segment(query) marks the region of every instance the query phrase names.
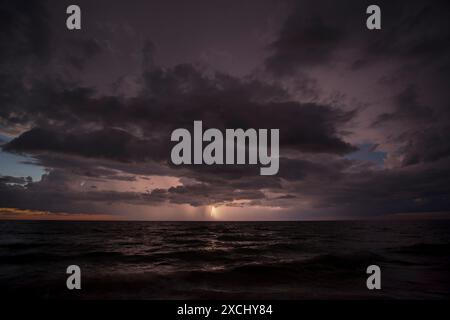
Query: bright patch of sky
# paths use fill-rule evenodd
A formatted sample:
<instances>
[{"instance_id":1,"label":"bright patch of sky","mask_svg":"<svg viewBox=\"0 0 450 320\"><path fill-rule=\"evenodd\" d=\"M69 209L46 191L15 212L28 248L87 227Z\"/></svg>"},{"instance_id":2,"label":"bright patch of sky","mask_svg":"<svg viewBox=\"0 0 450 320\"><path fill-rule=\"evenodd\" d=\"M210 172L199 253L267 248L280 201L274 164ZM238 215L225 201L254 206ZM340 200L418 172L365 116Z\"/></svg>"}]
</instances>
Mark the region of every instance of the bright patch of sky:
<instances>
[{"instance_id":1,"label":"bright patch of sky","mask_svg":"<svg viewBox=\"0 0 450 320\"><path fill-rule=\"evenodd\" d=\"M22 177L26 177L30 176L34 181L39 181L44 173L45 173L45 169L43 167L33 164L33 159L29 157L10 153L6 152L0 150L0 175L3 176ZM3 135L0 135L0 145L5 143L11 139Z\"/></svg>"},{"instance_id":2,"label":"bright patch of sky","mask_svg":"<svg viewBox=\"0 0 450 320\"><path fill-rule=\"evenodd\" d=\"M345 156L345 158L353 160L369 161L381 166L385 165L384 164L384 161L386 157L386 152L376 151L376 145L368 143L358 145L359 149L359 150L350 154Z\"/></svg>"}]
</instances>

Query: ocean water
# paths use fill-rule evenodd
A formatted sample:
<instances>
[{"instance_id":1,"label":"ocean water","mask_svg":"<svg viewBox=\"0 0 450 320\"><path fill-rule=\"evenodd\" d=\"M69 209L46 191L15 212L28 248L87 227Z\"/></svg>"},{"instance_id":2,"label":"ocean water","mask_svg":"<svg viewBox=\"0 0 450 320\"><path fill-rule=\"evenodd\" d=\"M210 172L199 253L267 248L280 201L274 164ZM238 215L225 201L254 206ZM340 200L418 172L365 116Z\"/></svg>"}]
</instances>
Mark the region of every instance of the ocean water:
<instances>
[{"instance_id":1,"label":"ocean water","mask_svg":"<svg viewBox=\"0 0 450 320\"><path fill-rule=\"evenodd\" d=\"M0 283L1 295L8 298L69 299L448 299L450 295L450 223L446 221L387 222L383 221L361 222L122 222L49 222L1 221L0 226ZM80 266L82 274L82 290L66 290L66 267L74 264ZM381 267L382 290L370 290L366 288L366 268L373 263Z\"/></svg>"}]
</instances>

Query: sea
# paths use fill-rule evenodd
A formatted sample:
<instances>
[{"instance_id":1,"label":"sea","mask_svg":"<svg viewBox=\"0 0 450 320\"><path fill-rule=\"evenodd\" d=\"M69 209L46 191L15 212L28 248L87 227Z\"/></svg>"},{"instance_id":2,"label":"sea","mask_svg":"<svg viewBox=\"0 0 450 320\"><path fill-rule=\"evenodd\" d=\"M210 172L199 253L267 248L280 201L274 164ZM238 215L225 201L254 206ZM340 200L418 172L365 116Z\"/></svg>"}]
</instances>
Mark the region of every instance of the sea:
<instances>
[{"instance_id":1,"label":"sea","mask_svg":"<svg viewBox=\"0 0 450 320\"><path fill-rule=\"evenodd\" d=\"M0 221L0 296L10 299L151 299L161 300L198 299L271 299L282 300L303 299L307 300L340 299L450 299L450 221L385 221L289 222L86 222L52 221ZM81 290L69 290L66 285L67 267L75 264L81 269ZM374 264L380 268L381 289L368 290L366 283L368 278L367 267Z\"/></svg>"}]
</instances>

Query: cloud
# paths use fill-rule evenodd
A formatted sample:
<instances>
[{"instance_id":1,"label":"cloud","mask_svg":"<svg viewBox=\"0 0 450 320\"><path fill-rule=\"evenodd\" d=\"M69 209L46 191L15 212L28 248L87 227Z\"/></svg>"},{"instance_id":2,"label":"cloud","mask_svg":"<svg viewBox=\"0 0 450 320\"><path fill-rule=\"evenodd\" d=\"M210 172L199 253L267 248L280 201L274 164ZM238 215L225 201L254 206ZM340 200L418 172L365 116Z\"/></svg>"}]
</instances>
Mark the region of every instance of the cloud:
<instances>
[{"instance_id":1,"label":"cloud","mask_svg":"<svg viewBox=\"0 0 450 320\"><path fill-rule=\"evenodd\" d=\"M446 137L450 134L450 127L448 121L450 117L450 111L446 108L440 108L440 106L430 106L422 104L420 100L425 97L420 96L418 88L412 86L408 86L393 98L395 107L393 111L379 115L373 125L374 127L385 128L392 128L391 140L400 145L399 151L402 165L412 165L424 162L432 162L450 156L450 149L449 145L446 141ZM448 105L447 101L444 105Z\"/></svg>"},{"instance_id":2,"label":"cloud","mask_svg":"<svg viewBox=\"0 0 450 320\"><path fill-rule=\"evenodd\" d=\"M431 3L419 0L415 1L378 1L377 5L382 9L382 30L374 32L367 30L365 25L366 9L373 2L352 0L344 3L325 1L303 1L298 3L293 11L283 24L276 38L269 47L270 54L265 62L265 66L268 71L277 76L287 76L319 66L331 68L338 63L346 63L356 69L387 61L394 61L404 64L410 63L431 64L444 60L448 64L448 55L450 35L450 25L446 13L450 7L447 1L435 1Z\"/></svg>"},{"instance_id":3,"label":"cloud","mask_svg":"<svg viewBox=\"0 0 450 320\"><path fill-rule=\"evenodd\" d=\"M376 126L388 122L395 121L408 122L418 124L432 120L434 118L433 116L434 110L431 108L420 104L418 100L419 96L416 88L410 85L406 88L394 98L396 109L392 112L388 113L384 113L378 116L378 118L374 124Z\"/></svg>"},{"instance_id":4,"label":"cloud","mask_svg":"<svg viewBox=\"0 0 450 320\"><path fill-rule=\"evenodd\" d=\"M304 1L297 3L271 42L266 44L267 57L258 70L242 77L214 70L214 66L204 67L190 61L160 64L155 57L165 55L165 44L139 39L140 51L114 42L111 34L98 32L67 34L54 27L50 7L32 2L2 2L0 46L0 130L19 133L2 147L4 151L32 155L30 162L47 168L41 182L5 174L0 177L0 207L75 213L105 213L139 207L159 209L166 205L197 207L220 205L246 209L250 207L282 210L291 214L372 216L397 212L444 211L450 209L448 172L450 152L447 140L449 133L448 88L449 52L448 3L442 0L431 4L421 1L381 1L383 30L370 33L365 27L365 10L369 2L363 1L332 2L328 1ZM258 167L245 165L219 166L175 166L170 164L170 133L177 128L192 128L193 120L202 120L205 128L280 128L280 168L278 176L259 177ZM399 165L374 165L371 159L355 159L348 156L357 149L358 138L387 154L387 161L397 157ZM337 87L349 90L329 97L323 93ZM354 101L352 95L367 97L367 101ZM133 70L129 61L137 61L138 70ZM377 135L368 134L369 130L375 130ZM233 51L233 61L239 60Z\"/></svg>"},{"instance_id":5,"label":"cloud","mask_svg":"<svg viewBox=\"0 0 450 320\"><path fill-rule=\"evenodd\" d=\"M0 37L0 61L4 64L19 60L24 63L27 60L33 59L41 61L48 61L50 54L50 30L48 22L48 12L44 3L36 1L31 1L19 0L17 1L2 1L0 5L1 18L0 21L0 27L2 31Z\"/></svg>"},{"instance_id":6,"label":"cloud","mask_svg":"<svg viewBox=\"0 0 450 320\"><path fill-rule=\"evenodd\" d=\"M330 25L320 17L309 17L305 16L305 11L299 9L287 19L279 35L278 39L273 42L270 47L272 54L266 61L266 68L277 75L287 75L295 73L298 69L313 67L320 64L326 64L331 60L333 52L338 46L344 37L343 31L336 27Z\"/></svg>"},{"instance_id":7,"label":"cloud","mask_svg":"<svg viewBox=\"0 0 450 320\"><path fill-rule=\"evenodd\" d=\"M13 152L36 153L45 152L66 153L91 158L105 158L120 161L144 161L153 158L157 159L163 157L161 150L157 150L158 148L163 149L168 144L164 141L156 142L149 140L140 139L122 130L110 128L87 132L82 132L75 130L71 132L52 130L39 128L35 128L24 133L4 146L3 150Z\"/></svg>"},{"instance_id":8,"label":"cloud","mask_svg":"<svg viewBox=\"0 0 450 320\"><path fill-rule=\"evenodd\" d=\"M4 176L0 176L0 183L5 184L19 184L23 185L32 182L32 178L30 177L20 177Z\"/></svg>"},{"instance_id":9,"label":"cloud","mask_svg":"<svg viewBox=\"0 0 450 320\"><path fill-rule=\"evenodd\" d=\"M201 119L205 126L222 129L229 128L280 128L280 146L304 152L317 152L343 154L356 150L353 146L343 140L342 134L337 128L346 125L354 116L356 111L343 111L338 108L323 104L301 103L290 100L282 88L255 80L246 81L223 74L216 74L210 77L190 65L178 65L173 68L165 69L157 68L142 75L145 81L140 97L129 98L97 96L89 88L55 88L52 82L47 82L42 86L37 85L30 94L30 100L23 107L14 109L15 114L22 112L22 119L29 127L38 124L43 128L35 128L9 143L4 149L11 151L45 151L78 153L85 156L94 156L98 153L111 153L111 158L135 158L142 161L142 151L137 150L141 144L142 149L153 149L151 154L161 156L160 152L155 152L168 144L172 130L181 127L190 128L195 120ZM138 131L142 138L135 140L126 130ZM146 144L146 139L156 139L160 146ZM98 130L86 132L83 127L103 128ZM104 145L103 150L98 145L102 140ZM122 131L110 128L121 128ZM82 128L77 132L74 128Z\"/></svg>"}]
</instances>

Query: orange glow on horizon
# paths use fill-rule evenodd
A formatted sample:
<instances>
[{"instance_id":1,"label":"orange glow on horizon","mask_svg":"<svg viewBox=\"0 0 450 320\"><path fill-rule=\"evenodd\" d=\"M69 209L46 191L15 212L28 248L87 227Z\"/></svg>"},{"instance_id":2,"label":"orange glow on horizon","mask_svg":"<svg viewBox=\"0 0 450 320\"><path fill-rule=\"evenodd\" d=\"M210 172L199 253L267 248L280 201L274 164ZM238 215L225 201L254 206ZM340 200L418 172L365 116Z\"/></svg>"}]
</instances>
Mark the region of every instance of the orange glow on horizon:
<instances>
[{"instance_id":1,"label":"orange glow on horizon","mask_svg":"<svg viewBox=\"0 0 450 320\"><path fill-rule=\"evenodd\" d=\"M26 209L8 208L0 208L0 220L45 220L78 221L110 221L125 220L124 217L114 215L106 214L99 214L69 213L64 213L60 212L56 213L47 211L31 210Z\"/></svg>"}]
</instances>

